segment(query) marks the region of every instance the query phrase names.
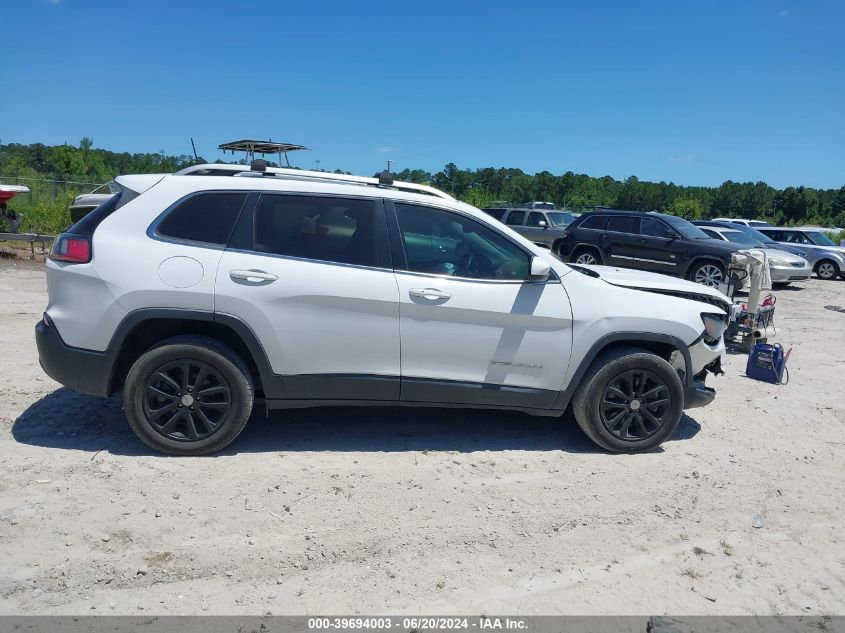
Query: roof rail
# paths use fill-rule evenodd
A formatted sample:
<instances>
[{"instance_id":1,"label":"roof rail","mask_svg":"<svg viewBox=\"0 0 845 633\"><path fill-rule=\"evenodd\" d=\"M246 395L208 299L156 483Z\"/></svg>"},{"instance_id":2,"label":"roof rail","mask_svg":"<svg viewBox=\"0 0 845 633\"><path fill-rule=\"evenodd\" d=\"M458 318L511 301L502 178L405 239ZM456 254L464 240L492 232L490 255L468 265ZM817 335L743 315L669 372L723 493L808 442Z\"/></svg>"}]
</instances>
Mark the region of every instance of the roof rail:
<instances>
[{"instance_id":1,"label":"roof rail","mask_svg":"<svg viewBox=\"0 0 845 633\"><path fill-rule=\"evenodd\" d=\"M423 194L450 200L455 200L451 195L429 186L399 181L394 181L388 186L384 177L367 177L344 174L273 167L267 167L262 171L254 171L251 166L244 165L216 163L194 165L175 172L175 175L209 176L255 176L283 178L297 180L315 180L348 184L356 184L365 186L388 187L402 191Z\"/></svg>"}]
</instances>

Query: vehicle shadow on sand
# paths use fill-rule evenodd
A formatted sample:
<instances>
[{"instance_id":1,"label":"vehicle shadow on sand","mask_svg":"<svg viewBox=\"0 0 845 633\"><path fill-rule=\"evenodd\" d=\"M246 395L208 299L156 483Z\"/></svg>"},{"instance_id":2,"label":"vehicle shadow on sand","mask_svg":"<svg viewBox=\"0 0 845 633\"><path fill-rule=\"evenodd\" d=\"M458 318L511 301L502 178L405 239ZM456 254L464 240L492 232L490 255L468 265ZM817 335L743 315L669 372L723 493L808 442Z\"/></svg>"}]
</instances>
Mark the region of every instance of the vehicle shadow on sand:
<instances>
[{"instance_id":1,"label":"vehicle shadow on sand","mask_svg":"<svg viewBox=\"0 0 845 633\"><path fill-rule=\"evenodd\" d=\"M573 453L594 453L603 451L586 438L569 413L560 418L532 416L518 412L462 409L387 407L331 407L274 411L266 419L263 407L258 407L241 435L218 455L280 451L396 452L405 451L450 451L557 450ZM140 441L130 429L123 413L120 396L107 399L84 396L61 387L31 405L15 420L11 433L17 442L41 447L94 452L101 451L122 455L159 455ZM671 441L691 439L701 428L699 423L685 414Z\"/></svg>"}]
</instances>

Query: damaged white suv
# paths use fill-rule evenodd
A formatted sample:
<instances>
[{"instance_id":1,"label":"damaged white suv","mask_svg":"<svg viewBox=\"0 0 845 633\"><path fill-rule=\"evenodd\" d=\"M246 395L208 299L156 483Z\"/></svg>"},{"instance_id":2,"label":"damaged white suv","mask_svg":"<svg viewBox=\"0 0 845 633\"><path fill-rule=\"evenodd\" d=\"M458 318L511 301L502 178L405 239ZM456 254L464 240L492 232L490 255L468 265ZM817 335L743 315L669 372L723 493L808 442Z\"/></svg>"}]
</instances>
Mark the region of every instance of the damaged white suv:
<instances>
[{"instance_id":1,"label":"damaged white suv","mask_svg":"<svg viewBox=\"0 0 845 633\"><path fill-rule=\"evenodd\" d=\"M121 390L130 427L151 447L170 454L193 455L217 451L236 439L257 402L269 409L334 405L387 405L513 409L536 415L560 416L571 404L576 421L595 443L613 452L650 450L673 434L685 409L709 404L715 392L704 384L707 372L721 373L728 298L713 289L662 275L603 267L571 267L477 209L429 187L392 181L387 173L371 178L267 168L261 160L249 166L200 165L176 174L123 176L116 179L122 190L57 238L46 267L50 302L35 330L41 364L50 377L81 393L105 397Z\"/></svg>"}]
</instances>

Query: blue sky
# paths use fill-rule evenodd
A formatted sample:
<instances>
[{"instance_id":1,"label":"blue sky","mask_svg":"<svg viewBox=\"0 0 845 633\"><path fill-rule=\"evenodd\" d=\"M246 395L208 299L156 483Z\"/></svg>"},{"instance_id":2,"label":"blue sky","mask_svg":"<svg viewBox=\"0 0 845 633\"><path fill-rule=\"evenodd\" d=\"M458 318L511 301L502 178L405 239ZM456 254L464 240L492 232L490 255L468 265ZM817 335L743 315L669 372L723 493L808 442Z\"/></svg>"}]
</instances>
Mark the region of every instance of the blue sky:
<instances>
[{"instance_id":1,"label":"blue sky","mask_svg":"<svg viewBox=\"0 0 845 633\"><path fill-rule=\"evenodd\" d=\"M391 158L394 169L415 168L437 171L450 161L461 167L510 166L533 172L543 170L714 185L726 180L764 180L775 186L839 187L845 183L845 2L834 0L584 0L580 2L507 2L456 0L449 2L275 2L48 0L8 0L0 10L4 27L0 43L0 141L11 142L75 143L87 134L97 146L114 150L189 153L192 135L202 155L214 160L218 143L243 138L267 138L309 145L314 151L290 155L296 165L373 173Z\"/></svg>"}]
</instances>

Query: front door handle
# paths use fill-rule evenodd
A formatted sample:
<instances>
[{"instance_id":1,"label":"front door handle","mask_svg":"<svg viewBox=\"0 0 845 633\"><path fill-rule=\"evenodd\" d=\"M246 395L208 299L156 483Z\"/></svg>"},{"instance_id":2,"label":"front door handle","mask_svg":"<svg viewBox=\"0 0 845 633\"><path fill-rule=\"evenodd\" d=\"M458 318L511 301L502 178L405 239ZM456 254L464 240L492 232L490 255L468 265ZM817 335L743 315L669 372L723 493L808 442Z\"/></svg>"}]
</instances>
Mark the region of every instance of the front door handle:
<instances>
[{"instance_id":1,"label":"front door handle","mask_svg":"<svg viewBox=\"0 0 845 633\"><path fill-rule=\"evenodd\" d=\"M241 280L253 282L272 282L278 279L278 276L261 270L231 270L229 274L230 278L234 280Z\"/></svg>"},{"instance_id":2,"label":"front door handle","mask_svg":"<svg viewBox=\"0 0 845 633\"><path fill-rule=\"evenodd\" d=\"M437 289L427 288L424 289L417 288L408 290L411 297L432 300L446 300L451 298L451 294Z\"/></svg>"}]
</instances>

